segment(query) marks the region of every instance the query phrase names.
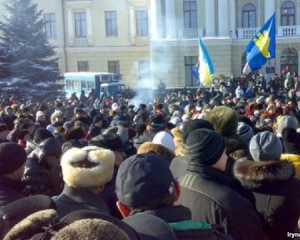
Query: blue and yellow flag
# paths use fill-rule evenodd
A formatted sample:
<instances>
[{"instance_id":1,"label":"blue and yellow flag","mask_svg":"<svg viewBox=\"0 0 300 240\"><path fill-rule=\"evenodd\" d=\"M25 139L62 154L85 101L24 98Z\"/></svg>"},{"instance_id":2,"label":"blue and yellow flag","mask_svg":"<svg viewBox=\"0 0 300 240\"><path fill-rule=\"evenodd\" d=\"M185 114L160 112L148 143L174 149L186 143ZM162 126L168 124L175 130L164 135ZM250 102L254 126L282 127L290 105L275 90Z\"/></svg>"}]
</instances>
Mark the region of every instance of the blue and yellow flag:
<instances>
[{"instance_id":1,"label":"blue and yellow flag","mask_svg":"<svg viewBox=\"0 0 300 240\"><path fill-rule=\"evenodd\" d=\"M243 73L247 74L251 71L254 71L259 69L269 60L276 57L276 49L275 26L275 12L267 22L266 22L249 43L246 48L246 55L247 63L244 68Z\"/></svg>"},{"instance_id":2,"label":"blue and yellow flag","mask_svg":"<svg viewBox=\"0 0 300 240\"><path fill-rule=\"evenodd\" d=\"M214 68L210 57L207 51L201 38L199 38L199 79L201 83L203 86L207 86L213 82L213 80Z\"/></svg>"}]
</instances>

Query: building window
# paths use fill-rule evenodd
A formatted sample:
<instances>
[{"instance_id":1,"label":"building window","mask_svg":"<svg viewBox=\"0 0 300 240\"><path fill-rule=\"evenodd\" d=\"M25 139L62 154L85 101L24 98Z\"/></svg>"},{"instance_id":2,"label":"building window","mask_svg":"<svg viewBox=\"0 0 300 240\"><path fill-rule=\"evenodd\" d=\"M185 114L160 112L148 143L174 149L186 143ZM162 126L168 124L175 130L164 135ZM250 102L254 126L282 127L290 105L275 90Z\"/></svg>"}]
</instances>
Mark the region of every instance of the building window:
<instances>
[{"instance_id":1,"label":"building window","mask_svg":"<svg viewBox=\"0 0 300 240\"><path fill-rule=\"evenodd\" d=\"M197 28L197 6L196 1L184 1L183 3L184 21L184 28Z\"/></svg>"},{"instance_id":2,"label":"building window","mask_svg":"<svg viewBox=\"0 0 300 240\"><path fill-rule=\"evenodd\" d=\"M78 37L86 37L87 35L87 30L86 13L84 12L76 12L75 14L74 12L75 24L75 36Z\"/></svg>"},{"instance_id":3,"label":"building window","mask_svg":"<svg viewBox=\"0 0 300 240\"><path fill-rule=\"evenodd\" d=\"M118 61L109 61L107 62L108 66L108 72L111 73L116 73L120 74L120 62Z\"/></svg>"},{"instance_id":4,"label":"building window","mask_svg":"<svg viewBox=\"0 0 300 240\"><path fill-rule=\"evenodd\" d=\"M89 65L88 61L78 61L77 64L78 72L88 72L89 70Z\"/></svg>"},{"instance_id":5,"label":"building window","mask_svg":"<svg viewBox=\"0 0 300 240\"><path fill-rule=\"evenodd\" d=\"M295 71L299 72L298 71L298 53L296 49L292 48L286 48L282 53L280 58L281 74L284 78L288 71L289 72L292 74Z\"/></svg>"},{"instance_id":6,"label":"building window","mask_svg":"<svg viewBox=\"0 0 300 240\"><path fill-rule=\"evenodd\" d=\"M147 80L151 79L151 72L150 65L150 61L146 60L139 60L138 63L138 80L142 80L149 79Z\"/></svg>"},{"instance_id":7,"label":"building window","mask_svg":"<svg viewBox=\"0 0 300 240\"><path fill-rule=\"evenodd\" d=\"M256 26L256 9L254 5L249 3L245 5L244 6L242 12L242 24L243 28L255 28Z\"/></svg>"},{"instance_id":8,"label":"building window","mask_svg":"<svg viewBox=\"0 0 300 240\"><path fill-rule=\"evenodd\" d=\"M57 37L56 28L56 17L55 13L51 13L47 14L44 14L45 30L48 38L52 38L53 39Z\"/></svg>"},{"instance_id":9,"label":"building window","mask_svg":"<svg viewBox=\"0 0 300 240\"><path fill-rule=\"evenodd\" d=\"M290 1L285 1L281 6L281 25L284 26L294 26L295 24L295 7L294 3Z\"/></svg>"},{"instance_id":10,"label":"building window","mask_svg":"<svg viewBox=\"0 0 300 240\"><path fill-rule=\"evenodd\" d=\"M106 36L118 36L117 19L117 12L115 11L105 11L105 20L106 32Z\"/></svg>"},{"instance_id":11,"label":"building window","mask_svg":"<svg viewBox=\"0 0 300 240\"><path fill-rule=\"evenodd\" d=\"M198 62L198 56L186 56L184 57L185 67L185 86L189 87L196 86L197 86L197 84L198 80L193 77L192 73L192 69Z\"/></svg>"},{"instance_id":12,"label":"building window","mask_svg":"<svg viewBox=\"0 0 300 240\"><path fill-rule=\"evenodd\" d=\"M136 28L137 36L148 36L148 11L146 10L137 10L136 13Z\"/></svg>"}]
</instances>

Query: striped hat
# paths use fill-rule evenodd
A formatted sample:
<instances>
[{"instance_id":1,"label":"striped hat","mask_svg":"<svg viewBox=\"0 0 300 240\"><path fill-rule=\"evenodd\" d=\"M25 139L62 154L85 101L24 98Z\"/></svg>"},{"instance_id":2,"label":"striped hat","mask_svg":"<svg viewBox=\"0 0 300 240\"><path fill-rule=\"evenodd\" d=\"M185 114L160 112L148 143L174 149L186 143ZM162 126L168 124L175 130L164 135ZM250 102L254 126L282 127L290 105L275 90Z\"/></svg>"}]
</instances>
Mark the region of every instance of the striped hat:
<instances>
[{"instance_id":1,"label":"striped hat","mask_svg":"<svg viewBox=\"0 0 300 240\"><path fill-rule=\"evenodd\" d=\"M243 122L238 122L237 133L243 140L247 142L247 144L249 144L251 139L254 135L253 129L247 124Z\"/></svg>"},{"instance_id":2,"label":"striped hat","mask_svg":"<svg viewBox=\"0 0 300 240\"><path fill-rule=\"evenodd\" d=\"M218 162L225 150L225 142L222 136L216 132L208 129L197 129L190 133L186 141L186 154L189 166L193 166L202 165L211 166Z\"/></svg>"}]
</instances>

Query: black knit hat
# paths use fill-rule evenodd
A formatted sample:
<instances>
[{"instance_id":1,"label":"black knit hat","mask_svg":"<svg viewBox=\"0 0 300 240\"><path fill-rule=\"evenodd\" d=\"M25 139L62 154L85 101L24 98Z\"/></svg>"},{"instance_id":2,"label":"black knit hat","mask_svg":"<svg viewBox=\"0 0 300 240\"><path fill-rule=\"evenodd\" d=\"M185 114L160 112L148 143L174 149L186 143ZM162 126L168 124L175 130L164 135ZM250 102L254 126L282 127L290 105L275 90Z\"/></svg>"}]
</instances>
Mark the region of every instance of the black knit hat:
<instances>
[{"instance_id":1,"label":"black knit hat","mask_svg":"<svg viewBox=\"0 0 300 240\"><path fill-rule=\"evenodd\" d=\"M48 138L53 137L53 134L48 130L44 128L39 128L35 130L33 140L36 144L42 143L41 142Z\"/></svg>"},{"instance_id":2,"label":"black knit hat","mask_svg":"<svg viewBox=\"0 0 300 240\"><path fill-rule=\"evenodd\" d=\"M190 165L206 165L211 166L218 162L225 150L225 144L224 140L221 135L214 131L207 129L197 129L192 132L188 137L186 141L186 148L187 158Z\"/></svg>"},{"instance_id":3,"label":"black knit hat","mask_svg":"<svg viewBox=\"0 0 300 240\"><path fill-rule=\"evenodd\" d=\"M188 137L194 130L199 129L208 129L213 131L214 129L213 125L209 122L205 120L201 119L197 119L190 121L183 125L182 131L183 141L185 143Z\"/></svg>"},{"instance_id":4,"label":"black knit hat","mask_svg":"<svg viewBox=\"0 0 300 240\"><path fill-rule=\"evenodd\" d=\"M0 146L0 175L3 175L11 173L15 171L22 166L25 162L27 157L24 148L19 145L15 143L11 143L7 142L9 143L1 143Z\"/></svg>"}]
</instances>

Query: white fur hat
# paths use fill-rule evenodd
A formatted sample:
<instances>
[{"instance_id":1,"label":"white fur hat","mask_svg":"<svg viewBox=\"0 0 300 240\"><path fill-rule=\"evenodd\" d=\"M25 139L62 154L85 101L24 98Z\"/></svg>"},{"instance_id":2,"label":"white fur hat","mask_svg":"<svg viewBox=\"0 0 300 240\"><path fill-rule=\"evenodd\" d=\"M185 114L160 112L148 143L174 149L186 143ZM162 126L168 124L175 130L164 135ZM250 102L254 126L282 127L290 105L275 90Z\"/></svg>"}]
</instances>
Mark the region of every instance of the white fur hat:
<instances>
[{"instance_id":1,"label":"white fur hat","mask_svg":"<svg viewBox=\"0 0 300 240\"><path fill-rule=\"evenodd\" d=\"M109 150L94 146L89 146L82 148L72 148L64 153L61 159L61 163L63 178L64 181L67 185L78 188L90 188L102 186L112 179L114 169L115 157L113 152Z\"/></svg>"}]
</instances>

